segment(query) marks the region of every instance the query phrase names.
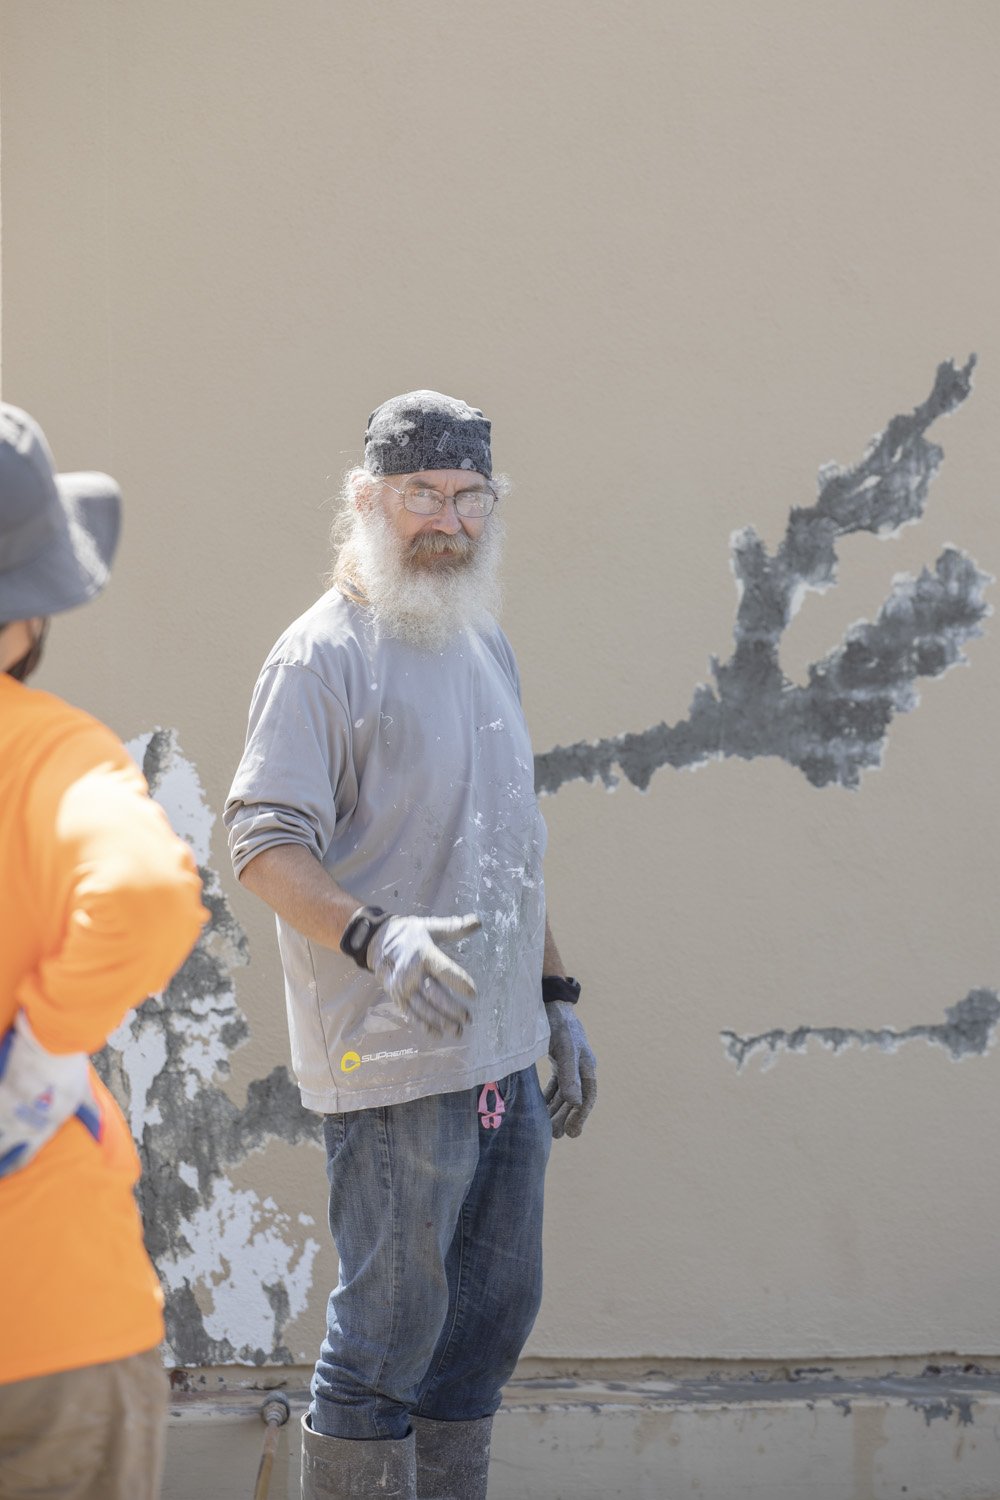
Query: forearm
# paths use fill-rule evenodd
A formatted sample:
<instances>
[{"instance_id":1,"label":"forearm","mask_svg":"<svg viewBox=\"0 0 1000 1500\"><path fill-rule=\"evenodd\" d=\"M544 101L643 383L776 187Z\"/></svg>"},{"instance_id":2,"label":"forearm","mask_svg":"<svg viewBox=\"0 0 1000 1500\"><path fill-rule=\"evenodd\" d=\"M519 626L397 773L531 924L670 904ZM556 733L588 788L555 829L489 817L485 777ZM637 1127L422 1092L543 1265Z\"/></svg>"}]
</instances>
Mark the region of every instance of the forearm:
<instances>
[{"instance_id":1,"label":"forearm","mask_svg":"<svg viewBox=\"0 0 1000 1500\"><path fill-rule=\"evenodd\" d=\"M543 975L555 975L566 977L567 972L560 955L550 928L548 918L546 916L542 971Z\"/></svg>"},{"instance_id":2,"label":"forearm","mask_svg":"<svg viewBox=\"0 0 1000 1500\"><path fill-rule=\"evenodd\" d=\"M240 883L260 898L304 937L335 950L351 917L362 903L337 883L313 854L300 844L280 844L266 849L247 864L240 873Z\"/></svg>"}]
</instances>

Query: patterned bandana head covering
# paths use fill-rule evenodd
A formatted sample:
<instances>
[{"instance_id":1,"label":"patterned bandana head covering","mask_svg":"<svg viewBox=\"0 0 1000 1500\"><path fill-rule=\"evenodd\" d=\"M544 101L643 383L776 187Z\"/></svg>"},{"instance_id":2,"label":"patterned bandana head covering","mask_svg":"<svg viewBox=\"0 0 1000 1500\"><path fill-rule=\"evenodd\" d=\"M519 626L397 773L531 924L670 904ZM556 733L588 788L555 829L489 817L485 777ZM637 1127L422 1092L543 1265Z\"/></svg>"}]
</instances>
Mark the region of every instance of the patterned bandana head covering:
<instances>
[{"instance_id":1,"label":"patterned bandana head covering","mask_svg":"<svg viewBox=\"0 0 1000 1500\"><path fill-rule=\"evenodd\" d=\"M386 476L446 469L474 470L488 479L493 477L490 440L491 425L480 409L471 407L461 400L429 390L418 390L392 398L381 405L370 415L365 438L364 469L373 474Z\"/></svg>"}]
</instances>

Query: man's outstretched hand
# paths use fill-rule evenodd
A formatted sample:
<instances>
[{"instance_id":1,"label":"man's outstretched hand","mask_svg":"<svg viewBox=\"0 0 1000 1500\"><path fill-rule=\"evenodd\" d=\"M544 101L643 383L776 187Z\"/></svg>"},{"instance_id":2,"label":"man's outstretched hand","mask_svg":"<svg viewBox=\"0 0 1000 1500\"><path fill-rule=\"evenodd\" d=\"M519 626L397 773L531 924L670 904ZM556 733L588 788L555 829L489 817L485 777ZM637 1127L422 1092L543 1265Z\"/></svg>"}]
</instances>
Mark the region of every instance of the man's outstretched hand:
<instances>
[{"instance_id":1,"label":"man's outstretched hand","mask_svg":"<svg viewBox=\"0 0 1000 1500\"><path fill-rule=\"evenodd\" d=\"M477 916L470 914L463 917L437 918L394 916L382 925L373 936L367 954L368 965L391 1000L435 1035L460 1035L471 1018L471 1011L466 1001L475 997L475 986L470 976L441 950L439 943L457 941L478 931L482 924Z\"/></svg>"},{"instance_id":2,"label":"man's outstretched hand","mask_svg":"<svg viewBox=\"0 0 1000 1500\"><path fill-rule=\"evenodd\" d=\"M572 1004L557 999L546 1003L545 1008L550 1026L549 1054L554 1071L544 1093L554 1138L579 1136L596 1100L597 1089L595 1056L590 1047L582 1024L576 1015Z\"/></svg>"}]
</instances>

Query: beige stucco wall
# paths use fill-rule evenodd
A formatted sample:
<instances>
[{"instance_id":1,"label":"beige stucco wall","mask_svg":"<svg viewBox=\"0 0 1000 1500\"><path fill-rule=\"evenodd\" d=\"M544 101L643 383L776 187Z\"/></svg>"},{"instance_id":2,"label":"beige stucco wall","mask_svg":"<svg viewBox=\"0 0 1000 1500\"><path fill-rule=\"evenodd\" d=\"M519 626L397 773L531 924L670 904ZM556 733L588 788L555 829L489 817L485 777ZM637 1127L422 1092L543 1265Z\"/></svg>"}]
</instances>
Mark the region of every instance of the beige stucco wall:
<instances>
[{"instance_id":1,"label":"beige stucco wall","mask_svg":"<svg viewBox=\"0 0 1000 1500\"><path fill-rule=\"evenodd\" d=\"M41 683L85 704L129 738L169 728L217 811L239 755L252 679L273 638L319 591L331 498L375 404L398 390L428 385L466 396L493 417L498 464L512 475L505 623L518 653L536 751L683 720L712 655L728 657L736 603L728 539L751 523L774 550L793 505L811 505L821 462L853 463L889 417L925 399L939 360L980 353L974 394L931 433L948 451L922 520L883 544L868 534L842 540L838 586L807 597L784 638L782 666L798 682L858 618L874 618L897 572L918 572L952 542L988 572L1000 571L997 441L1000 385L997 9L990 0L801 4L794 0L565 0L344 5L315 0L4 0L2 15L3 393L41 418L63 467L106 467L123 483L127 523L113 586L101 602L56 626ZM696 773L657 769L647 792L571 781L547 799L550 911L601 1063L601 1103L582 1139L555 1147L549 1194L547 1294L529 1352L559 1358L659 1356L782 1358L1000 1351L995 1253L1000 1229L996 1052L953 1057L937 1040L779 1052L768 1070L755 1052L738 1071L720 1033L934 1026L974 988L1000 988L995 759L1000 717L1000 644L990 624L964 667L920 684L920 706L892 722L882 768L864 773L859 791L815 786L783 758L711 761ZM214 1207L249 1227L235 1258L206 1247L192 1274L200 1310L259 1324L262 1287L290 1268L299 1299L275 1336L297 1360L313 1355L334 1262L323 1228L323 1161L315 1147L269 1137L226 1168ZM232 970L249 1035L216 1085L234 1102L288 1056L271 919L232 881L218 824L209 859L249 940L250 964Z\"/></svg>"}]
</instances>

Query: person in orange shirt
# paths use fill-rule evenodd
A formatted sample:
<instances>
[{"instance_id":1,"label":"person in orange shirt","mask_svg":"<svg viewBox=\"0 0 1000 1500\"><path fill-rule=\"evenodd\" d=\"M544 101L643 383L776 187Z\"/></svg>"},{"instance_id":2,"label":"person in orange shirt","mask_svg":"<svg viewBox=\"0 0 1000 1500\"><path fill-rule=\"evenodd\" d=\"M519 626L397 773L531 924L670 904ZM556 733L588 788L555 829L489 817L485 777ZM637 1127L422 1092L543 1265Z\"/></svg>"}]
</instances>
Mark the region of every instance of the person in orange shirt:
<instances>
[{"instance_id":1,"label":"person in orange shirt","mask_svg":"<svg viewBox=\"0 0 1000 1500\"><path fill-rule=\"evenodd\" d=\"M5 404L0 407L0 1007L0 1495L6 1500L58 1496L63 1500L156 1500L162 1468L167 1382L157 1347L163 1336L162 1293L145 1249L134 1189L141 1168L125 1119L88 1060L131 1007L165 985L191 949L206 918L194 858L150 797L144 779L115 734L81 710L25 684L40 659L49 616L85 603L104 588L118 539L121 497L113 481L103 474L57 474L42 432L26 412Z\"/></svg>"}]
</instances>

